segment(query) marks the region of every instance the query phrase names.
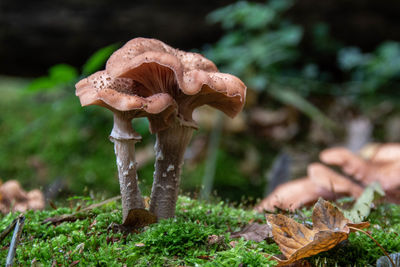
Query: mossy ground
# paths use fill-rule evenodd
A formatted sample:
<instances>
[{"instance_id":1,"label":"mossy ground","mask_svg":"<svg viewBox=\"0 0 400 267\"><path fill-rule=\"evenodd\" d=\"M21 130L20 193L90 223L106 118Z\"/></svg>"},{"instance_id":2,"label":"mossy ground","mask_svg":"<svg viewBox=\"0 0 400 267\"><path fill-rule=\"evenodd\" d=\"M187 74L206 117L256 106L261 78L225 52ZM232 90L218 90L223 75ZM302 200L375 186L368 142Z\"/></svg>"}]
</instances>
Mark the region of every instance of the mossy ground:
<instances>
[{"instance_id":1,"label":"mossy ground","mask_svg":"<svg viewBox=\"0 0 400 267\"><path fill-rule=\"evenodd\" d=\"M122 219L119 203L112 202L101 207L94 209L86 216L74 222L65 222L56 226L41 223L44 219L61 214L72 213L76 208L60 208L56 210L35 212L31 211L26 214L26 221L20 245L18 247L15 263L23 267L35 263L47 266L124 266L236 266L272 266L276 263L264 257L262 253L279 254L277 244L264 242L258 243L237 238L235 248L230 245L229 231L237 231L252 220L265 221L264 217L251 211L231 207L225 203L209 204L181 196L177 205L177 218L163 221L145 228L135 234L124 235L120 233L113 233L106 228L113 222L118 223ZM341 244L332 250L313 257L309 260L317 266L372 266L383 253L367 236L355 233L350 235L349 241ZM373 211L369 218L372 226L368 230L389 253L400 252L400 206L392 205L384 205ZM0 249L0 263L4 266L11 234L2 243ZM8 214L0 220L0 231L10 224L17 214ZM221 242L210 245L207 238L211 235L225 236Z\"/></svg>"}]
</instances>

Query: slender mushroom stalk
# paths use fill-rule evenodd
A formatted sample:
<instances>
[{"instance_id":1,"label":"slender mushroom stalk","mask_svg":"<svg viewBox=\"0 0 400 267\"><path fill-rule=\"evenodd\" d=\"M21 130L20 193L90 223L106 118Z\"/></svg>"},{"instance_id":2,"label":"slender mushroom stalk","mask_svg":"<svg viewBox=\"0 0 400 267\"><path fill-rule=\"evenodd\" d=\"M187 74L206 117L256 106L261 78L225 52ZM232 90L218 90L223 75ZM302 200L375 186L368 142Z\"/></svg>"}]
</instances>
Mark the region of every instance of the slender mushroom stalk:
<instances>
[{"instance_id":1,"label":"slender mushroom stalk","mask_svg":"<svg viewBox=\"0 0 400 267\"><path fill-rule=\"evenodd\" d=\"M207 104L222 111L233 118L243 108L246 91L246 86L235 76L228 74L220 73L214 63L199 54L181 51L173 48L158 40L142 38L137 38L130 41L112 55L107 62L106 68L110 75L117 78L130 78L141 85L141 90L136 93L145 96L157 93L166 93L172 97L177 105L177 113L174 120L169 120L168 128L152 131L157 137L155 148L157 154L155 166L154 179L150 203L150 211L154 212L159 219L169 218L174 216L184 152L190 140L194 128L198 128L192 118L192 113L195 108Z\"/></svg>"},{"instance_id":2,"label":"slender mushroom stalk","mask_svg":"<svg viewBox=\"0 0 400 267\"><path fill-rule=\"evenodd\" d=\"M179 190L180 177L184 154L189 143L194 129L191 127L182 125L178 120L169 128L157 133L156 136L155 153L156 151L155 170L153 184L151 195L150 212L156 214L159 219L172 218L175 214L175 208Z\"/></svg>"},{"instance_id":3,"label":"slender mushroom stalk","mask_svg":"<svg viewBox=\"0 0 400 267\"><path fill-rule=\"evenodd\" d=\"M132 227L138 227L152 220L151 215L143 208L145 208L138 184L138 179L136 170L137 164L135 160L135 143L141 140L141 136L133 130L131 122L133 118L142 117L148 117L151 122L151 131L158 131L166 128L168 124L169 119L176 109L176 105L173 99L167 94L162 93L143 96L136 95L136 92L141 89L141 85L130 79L120 78L113 78L105 71L100 71L82 80L76 84L76 94L79 96L82 106L95 105L106 107L114 113L114 123L112 131L110 135L110 140L114 143L120 188L122 198L123 220L122 225Z\"/></svg>"},{"instance_id":4,"label":"slender mushroom stalk","mask_svg":"<svg viewBox=\"0 0 400 267\"><path fill-rule=\"evenodd\" d=\"M113 129L110 135L110 139L114 144L114 148L116 157L116 161L118 169L118 175L120 187L123 216L123 224L126 224L127 218L130 212L136 209L143 209L145 208L143 199L138 185L137 168L137 164L135 160L135 143L141 140L141 136L134 131L131 124L131 119L122 113L116 112L114 114L114 124Z\"/></svg>"}]
</instances>

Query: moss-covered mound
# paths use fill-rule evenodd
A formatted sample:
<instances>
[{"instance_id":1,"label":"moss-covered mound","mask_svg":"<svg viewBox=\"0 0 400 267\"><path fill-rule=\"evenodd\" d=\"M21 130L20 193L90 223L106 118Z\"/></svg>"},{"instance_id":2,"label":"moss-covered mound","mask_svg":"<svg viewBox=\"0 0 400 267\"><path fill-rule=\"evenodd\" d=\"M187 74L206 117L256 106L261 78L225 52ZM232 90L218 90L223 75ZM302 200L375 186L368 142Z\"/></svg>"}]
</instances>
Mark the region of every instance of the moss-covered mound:
<instances>
[{"instance_id":1,"label":"moss-covered mound","mask_svg":"<svg viewBox=\"0 0 400 267\"><path fill-rule=\"evenodd\" d=\"M73 222L64 222L56 226L49 223L42 223L44 219L57 215L71 213L77 208L60 208L50 211L28 212L21 241L18 247L15 263L22 266L28 266L35 262L48 266L64 266L68 265L85 266L178 266L272 266L276 263L264 257L263 253L278 254L279 250L276 244L264 241L260 243L238 239L233 248L229 235L230 231L236 231L254 220L261 222L266 220L262 215L241 209L233 208L223 203L209 204L190 199L182 196L178 202L176 219L166 220L148 227L134 234L125 235L107 230L109 224L121 222L121 213L119 203L112 202L92 210ZM364 266L373 265L382 254L379 248L366 235L351 234L349 241L344 242L334 249L311 258L310 261L318 266L342 266L351 265ZM400 252L400 206L384 205L373 211L369 218L371 226L368 230L389 253ZM4 265L11 237L11 233L1 244L0 255L0 264ZM0 230L5 229L18 214L9 214L0 220ZM215 243L208 241L211 235L223 236Z\"/></svg>"}]
</instances>

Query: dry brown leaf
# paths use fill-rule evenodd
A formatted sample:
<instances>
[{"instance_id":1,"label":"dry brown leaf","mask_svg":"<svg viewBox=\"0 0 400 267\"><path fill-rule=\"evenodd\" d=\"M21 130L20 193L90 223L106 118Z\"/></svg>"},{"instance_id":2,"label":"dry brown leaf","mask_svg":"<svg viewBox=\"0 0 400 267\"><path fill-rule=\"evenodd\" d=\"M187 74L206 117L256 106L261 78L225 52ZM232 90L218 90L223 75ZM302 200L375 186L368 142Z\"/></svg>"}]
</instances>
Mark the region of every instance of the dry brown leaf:
<instances>
[{"instance_id":1,"label":"dry brown leaf","mask_svg":"<svg viewBox=\"0 0 400 267\"><path fill-rule=\"evenodd\" d=\"M327 201L321 199L315 204L312 216L313 226L312 230L292 219L280 214L275 215L273 214L267 215L267 222L271 225L274 240L278 245L286 260L273 257L278 262L278 266L289 264L299 260L328 250L334 247L339 243L347 239L349 234L353 230L349 226L359 229L370 226L368 222L364 222L359 224L354 224L350 221L335 207Z\"/></svg>"},{"instance_id":2,"label":"dry brown leaf","mask_svg":"<svg viewBox=\"0 0 400 267\"><path fill-rule=\"evenodd\" d=\"M235 232L230 235L231 238L238 238L242 237L246 240L250 240L258 242L260 242L268 238L268 237L272 237L272 231L271 227L267 224L265 224L251 223L243 228L241 231Z\"/></svg>"}]
</instances>

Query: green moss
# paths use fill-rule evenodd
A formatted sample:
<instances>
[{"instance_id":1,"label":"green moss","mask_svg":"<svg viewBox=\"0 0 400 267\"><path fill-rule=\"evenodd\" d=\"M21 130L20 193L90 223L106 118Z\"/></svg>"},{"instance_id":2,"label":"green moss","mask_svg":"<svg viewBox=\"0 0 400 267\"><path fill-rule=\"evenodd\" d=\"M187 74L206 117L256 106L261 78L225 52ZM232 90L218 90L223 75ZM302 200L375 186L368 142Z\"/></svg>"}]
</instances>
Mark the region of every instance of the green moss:
<instances>
[{"instance_id":1,"label":"green moss","mask_svg":"<svg viewBox=\"0 0 400 267\"><path fill-rule=\"evenodd\" d=\"M118 223L121 219L121 213L119 204L113 202L92 210L89 214L74 222L66 222L56 226L42 223L44 219L57 215L74 212L69 208L60 208L50 211L28 212L21 242L17 249L16 264L23 266L29 265L33 262L41 263L46 266L55 263L63 265L69 265L75 262L80 266L121 266L125 264L129 266L175 266L179 265L192 266L272 266L276 263L267 259L264 254L279 254L278 246L273 243L263 242L259 243L237 239L234 247L230 244L229 231L237 231L251 220L265 221L263 215L241 209L234 208L222 202L215 204L211 204L190 199L186 197L180 197L177 209L177 215L175 219L165 220L145 228L138 233L125 236L120 233L112 233L106 229L113 222ZM310 260L318 266L342 266L351 265L364 266L373 265L382 254L378 247L366 236L359 234L351 234L349 241L343 243L333 250L314 256ZM371 214L370 219L372 226L369 230L374 237L382 244L389 253L400 251L400 241L396 233L400 232L400 207L393 204L380 207ZM11 236L10 234L1 244L0 255L0 264L4 264ZM10 214L3 217L0 222L0 230L4 229L18 214ZM209 244L208 239L210 235L224 236L215 244Z\"/></svg>"}]
</instances>

